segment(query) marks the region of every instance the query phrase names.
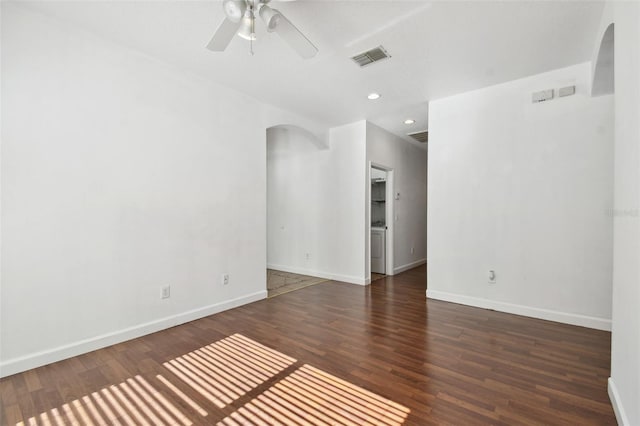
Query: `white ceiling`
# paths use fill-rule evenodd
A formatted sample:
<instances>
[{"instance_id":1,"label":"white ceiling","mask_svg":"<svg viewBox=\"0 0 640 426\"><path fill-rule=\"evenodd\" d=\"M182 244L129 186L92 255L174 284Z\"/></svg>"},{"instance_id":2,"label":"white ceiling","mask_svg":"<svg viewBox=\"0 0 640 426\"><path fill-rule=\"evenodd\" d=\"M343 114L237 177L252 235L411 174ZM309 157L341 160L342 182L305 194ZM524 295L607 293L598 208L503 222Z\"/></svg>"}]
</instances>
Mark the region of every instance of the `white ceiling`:
<instances>
[{"instance_id":1,"label":"white ceiling","mask_svg":"<svg viewBox=\"0 0 640 426\"><path fill-rule=\"evenodd\" d=\"M366 119L400 136L427 128L427 101L590 60L603 7L602 2L560 1L435 1L319 1L272 2L272 6L282 11L319 49L318 56L309 60L300 59L276 34L266 34L261 21L257 21L257 40L254 44L255 56L248 55L248 42L236 37L224 53L210 52L204 48L224 16L220 1L90 1L66 1L22 2L25 6L74 24L216 82L237 89L263 101L298 113L328 126L333 126ZM382 44L393 57L361 69L349 57ZM383 94L378 101L369 101L365 95L374 91ZM409 126L403 124L404 118L414 118L416 123Z\"/></svg>"}]
</instances>

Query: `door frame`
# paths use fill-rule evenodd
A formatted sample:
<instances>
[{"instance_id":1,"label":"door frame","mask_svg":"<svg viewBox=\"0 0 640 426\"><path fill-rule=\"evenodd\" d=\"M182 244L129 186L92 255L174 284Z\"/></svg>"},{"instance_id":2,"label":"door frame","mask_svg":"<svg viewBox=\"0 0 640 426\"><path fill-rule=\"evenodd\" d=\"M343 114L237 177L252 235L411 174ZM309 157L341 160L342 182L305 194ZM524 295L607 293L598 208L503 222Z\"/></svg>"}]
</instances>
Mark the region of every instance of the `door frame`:
<instances>
[{"instance_id":1,"label":"door frame","mask_svg":"<svg viewBox=\"0 0 640 426\"><path fill-rule=\"evenodd\" d=\"M386 275L390 276L394 275L394 237L395 211L394 207L395 201L394 178L394 169L386 165L375 162L369 161L367 170L366 225L366 241L368 242L366 246L366 280L367 284L371 283L371 187L371 168L385 171L387 174L385 189L386 194L385 211L386 228L385 243L385 267Z\"/></svg>"}]
</instances>

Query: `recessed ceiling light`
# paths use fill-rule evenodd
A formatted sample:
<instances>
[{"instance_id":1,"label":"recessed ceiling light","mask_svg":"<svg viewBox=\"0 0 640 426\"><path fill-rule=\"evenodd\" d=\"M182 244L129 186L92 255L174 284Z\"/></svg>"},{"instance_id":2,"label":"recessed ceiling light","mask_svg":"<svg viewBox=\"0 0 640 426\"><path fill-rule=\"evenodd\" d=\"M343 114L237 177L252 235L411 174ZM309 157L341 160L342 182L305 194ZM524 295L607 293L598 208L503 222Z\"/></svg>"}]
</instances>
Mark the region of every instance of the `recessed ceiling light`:
<instances>
[{"instance_id":1,"label":"recessed ceiling light","mask_svg":"<svg viewBox=\"0 0 640 426\"><path fill-rule=\"evenodd\" d=\"M371 93L366 97L370 100L375 100L380 98L382 96L378 93L373 92L375 93Z\"/></svg>"},{"instance_id":2,"label":"recessed ceiling light","mask_svg":"<svg viewBox=\"0 0 640 426\"><path fill-rule=\"evenodd\" d=\"M414 124L415 122L415 120L411 119L406 119L405 121L404 119L404 124L409 125Z\"/></svg>"}]
</instances>

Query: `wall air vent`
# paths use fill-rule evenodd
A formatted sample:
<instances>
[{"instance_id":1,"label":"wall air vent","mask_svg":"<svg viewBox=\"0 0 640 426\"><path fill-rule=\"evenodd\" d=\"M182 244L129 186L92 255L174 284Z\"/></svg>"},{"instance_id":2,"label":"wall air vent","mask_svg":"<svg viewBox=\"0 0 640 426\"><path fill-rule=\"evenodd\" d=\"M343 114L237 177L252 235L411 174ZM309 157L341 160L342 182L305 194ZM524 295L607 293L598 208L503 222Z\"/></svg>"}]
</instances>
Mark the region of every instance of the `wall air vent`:
<instances>
[{"instance_id":1,"label":"wall air vent","mask_svg":"<svg viewBox=\"0 0 640 426\"><path fill-rule=\"evenodd\" d=\"M363 67L382 60L391 57L388 53L381 45L375 48L359 54L352 57L351 59L355 62L361 67Z\"/></svg>"},{"instance_id":2,"label":"wall air vent","mask_svg":"<svg viewBox=\"0 0 640 426\"><path fill-rule=\"evenodd\" d=\"M428 141L428 131L423 131L418 132L414 133L408 134L406 135L421 143L427 143Z\"/></svg>"}]
</instances>

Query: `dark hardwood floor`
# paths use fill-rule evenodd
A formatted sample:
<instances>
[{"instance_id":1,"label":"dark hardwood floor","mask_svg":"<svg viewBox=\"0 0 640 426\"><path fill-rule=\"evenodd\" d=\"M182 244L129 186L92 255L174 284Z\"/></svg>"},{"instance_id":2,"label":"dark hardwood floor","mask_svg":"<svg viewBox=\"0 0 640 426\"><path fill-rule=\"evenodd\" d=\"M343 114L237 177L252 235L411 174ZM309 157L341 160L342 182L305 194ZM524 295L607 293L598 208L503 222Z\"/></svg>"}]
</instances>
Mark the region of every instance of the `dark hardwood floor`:
<instances>
[{"instance_id":1,"label":"dark hardwood floor","mask_svg":"<svg viewBox=\"0 0 640 426\"><path fill-rule=\"evenodd\" d=\"M2 424L91 424L273 424L445 424L464 425L487 424L560 424L565 425L616 424L607 393L610 358L610 333L425 299L425 267L376 281L369 288L329 281L0 380Z\"/></svg>"}]
</instances>

